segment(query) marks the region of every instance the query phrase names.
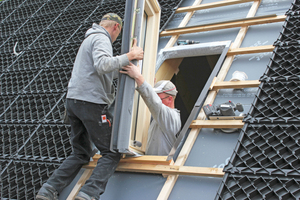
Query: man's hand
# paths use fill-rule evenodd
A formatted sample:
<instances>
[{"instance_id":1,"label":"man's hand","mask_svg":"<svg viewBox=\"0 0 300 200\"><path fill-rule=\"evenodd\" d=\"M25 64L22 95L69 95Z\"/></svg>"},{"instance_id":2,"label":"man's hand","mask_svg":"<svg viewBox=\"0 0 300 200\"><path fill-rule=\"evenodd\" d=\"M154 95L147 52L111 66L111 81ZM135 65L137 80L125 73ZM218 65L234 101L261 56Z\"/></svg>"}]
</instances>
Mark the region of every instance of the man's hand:
<instances>
[{"instance_id":1,"label":"man's hand","mask_svg":"<svg viewBox=\"0 0 300 200\"><path fill-rule=\"evenodd\" d=\"M142 85L145 80L141 73L141 70L139 65L137 66L131 63L128 65L121 68L126 71L119 71L121 72L119 73L126 74L132 78L135 79L136 82L138 86Z\"/></svg>"},{"instance_id":2,"label":"man's hand","mask_svg":"<svg viewBox=\"0 0 300 200\"><path fill-rule=\"evenodd\" d=\"M137 46L137 41L135 38L133 41L133 45L130 51L130 52L127 53L128 58L130 61L133 60L142 60L143 58L144 53L142 48Z\"/></svg>"}]
</instances>

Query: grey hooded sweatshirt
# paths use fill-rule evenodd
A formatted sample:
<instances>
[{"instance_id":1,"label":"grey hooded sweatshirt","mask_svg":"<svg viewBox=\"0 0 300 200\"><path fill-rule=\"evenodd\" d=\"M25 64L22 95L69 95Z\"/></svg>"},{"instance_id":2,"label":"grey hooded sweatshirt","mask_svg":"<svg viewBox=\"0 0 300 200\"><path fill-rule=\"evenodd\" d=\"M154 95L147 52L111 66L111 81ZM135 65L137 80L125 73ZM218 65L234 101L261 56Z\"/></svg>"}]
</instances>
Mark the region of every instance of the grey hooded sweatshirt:
<instances>
[{"instance_id":1,"label":"grey hooded sweatshirt","mask_svg":"<svg viewBox=\"0 0 300 200\"><path fill-rule=\"evenodd\" d=\"M148 135L147 146L145 154L150 155L168 155L176 140L176 135L180 130L181 126L180 111L175 108L173 109L163 104L162 101L153 89L150 84L145 81L142 85L135 89L139 92L150 111L153 118L150 124L148 131Z\"/></svg>"},{"instance_id":2,"label":"grey hooded sweatshirt","mask_svg":"<svg viewBox=\"0 0 300 200\"><path fill-rule=\"evenodd\" d=\"M118 77L119 70L130 63L126 54L119 56L113 57L113 52L111 36L106 30L106 29L99 25L94 23L90 29L86 32L84 41L82 43L78 51L75 61L71 77L68 86L67 98L80 100L100 104L111 104L115 97L115 89L112 83L114 79Z\"/></svg>"}]
</instances>

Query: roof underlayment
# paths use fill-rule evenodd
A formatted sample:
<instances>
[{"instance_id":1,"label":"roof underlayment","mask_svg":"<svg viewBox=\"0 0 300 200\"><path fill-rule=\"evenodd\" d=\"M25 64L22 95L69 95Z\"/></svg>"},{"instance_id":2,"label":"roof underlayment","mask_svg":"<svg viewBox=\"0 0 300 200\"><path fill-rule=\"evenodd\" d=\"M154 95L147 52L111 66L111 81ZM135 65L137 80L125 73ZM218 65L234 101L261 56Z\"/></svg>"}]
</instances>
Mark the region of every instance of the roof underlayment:
<instances>
[{"instance_id":1,"label":"roof underlayment","mask_svg":"<svg viewBox=\"0 0 300 200\"><path fill-rule=\"evenodd\" d=\"M184 166L224 168L225 176L221 178L194 176L179 176L169 196L170 200L181 199L185 200L202 199L299 199L299 167L300 148L298 143L299 133L299 30L299 1L285 0L262 0L254 16L287 15L286 21L249 26L246 34L241 43L240 48L274 45L274 52L235 55L224 81L229 81L234 71L244 71L250 80L261 80L259 88L229 89L219 89L213 104L219 104L231 100L236 103L242 103L247 114L243 130L228 134L209 128L201 129L185 162ZM125 1L92 0L88 1L78 0L5 0L0 2L0 68L1 72L0 121L1 130L0 151L0 199L33 199L38 190L71 151L69 140L70 126L62 122L66 91L76 53L86 30L90 27L92 22L98 22L104 13L114 12L123 17ZM116 172L109 181L102 200L157 199L166 181L162 175L140 173ZM204 25L246 18L255 1L233 5L196 11L186 26ZM222 41L235 41L241 28L235 27L179 35L179 40L194 40L203 43ZM186 13L175 13L173 8L191 6L195 0L171 1L161 1L161 31L177 28ZM73 182L59 195L61 200L67 197L84 170L83 168ZM171 36L161 36L157 53L166 46ZM119 54L122 41L118 40L114 44L114 55ZM208 4L218 1L204 0L199 4Z\"/></svg>"}]
</instances>

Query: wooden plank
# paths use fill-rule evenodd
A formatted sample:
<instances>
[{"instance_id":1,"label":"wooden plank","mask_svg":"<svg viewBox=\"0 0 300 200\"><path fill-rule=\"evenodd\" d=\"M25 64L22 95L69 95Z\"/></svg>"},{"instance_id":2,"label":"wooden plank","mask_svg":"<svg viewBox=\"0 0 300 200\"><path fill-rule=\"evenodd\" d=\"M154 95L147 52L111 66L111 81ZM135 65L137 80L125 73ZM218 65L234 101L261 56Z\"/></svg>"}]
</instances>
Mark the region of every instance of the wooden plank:
<instances>
[{"instance_id":1,"label":"wooden plank","mask_svg":"<svg viewBox=\"0 0 300 200\"><path fill-rule=\"evenodd\" d=\"M244 3L254 1L256 0L225 0L227 1L222 1L210 3L200 5L196 5L184 7L178 8L176 11L176 13L191 12L199 10L207 9L211 8L215 8L219 7L232 5Z\"/></svg>"},{"instance_id":2,"label":"wooden plank","mask_svg":"<svg viewBox=\"0 0 300 200\"><path fill-rule=\"evenodd\" d=\"M157 199L158 200L167 200L178 178L178 175L171 175L169 176L168 176L166 181L163 187L162 188L160 193Z\"/></svg>"},{"instance_id":3,"label":"wooden plank","mask_svg":"<svg viewBox=\"0 0 300 200\"><path fill-rule=\"evenodd\" d=\"M161 12L160 7L157 1L147 0L144 7L145 11L148 17L146 25L147 25L145 36L144 58L142 62L141 60L139 64L143 63L142 73L146 81L152 86L154 85L155 73L155 66L157 58L157 49L159 38L159 28ZM144 152L145 152L147 146L148 132L149 123L151 118L151 114L148 108L145 103L142 99L138 92L135 92L135 100L134 106L137 108L138 112L133 112L137 118L134 118L132 126L132 130L135 134L130 135L133 139L142 143L142 145L139 149Z\"/></svg>"},{"instance_id":4,"label":"wooden plank","mask_svg":"<svg viewBox=\"0 0 300 200\"><path fill-rule=\"evenodd\" d=\"M121 163L140 163L148 164L165 165L169 165L171 161L169 161L167 160L167 156L161 156L147 155L143 155L145 156L133 157L126 157L121 159L120 162ZM95 154L93 157L93 161L90 162L97 163L98 159L100 159L102 156L98 154Z\"/></svg>"},{"instance_id":5,"label":"wooden plank","mask_svg":"<svg viewBox=\"0 0 300 200\"><path fill-rule=\"evenodd\" d=\"M74 198L78 193L81 188L85 183L86 181L91 175L93 171L93 169L85 169L84 173L82 175L75 185L67 198L67 200L73 200Z\"/></svg>"},{"instance_id":6,"label":"wooden plank","mask_svg":"<svg viewBox=\"0 0 300 200\"><path fill-rule=\"evenodd\" d=\"M141 164L133 163L132 163L119 163L118 168L117 166L116 171L129 172L151 173L160 174L178 175L199 176L219 177L223 177L224 173L222 168L218 168L198 167L183 166L165 165ZM96 165L93 161L91 164L83 166L89 169L93 169Z\"/></svg>"},{"instance_id":7,"label":"wooden plank","mask_svg":"<svg viewBox=\"0 0 300 200\"><path fill-rule=\"evenodd\" d=\"M166 36L170 36L175 35L192 33L208 31L215 30L219 30L223 29L241 27L246 26L257 25L262 24L279 22L284 21L286 17L285 15L280 15L282 16L272 16L257 18L251 18L247 19L247 18L230 22L226 22L218 23L207 25L202 25L190 27L173 29L166 30L161 32L160 35L161 37Z\"/></svg>"},{"instance_id":8,"label":"wooden plank","mask_svg":"<svg viewBox=\"0 0 300 200\"><path fill-rule=\"evenodd\" d=\"M266 45L264 46L249 47L239 48L231 49L227 52L227 56L242 54L247 54L258 53L271 52L273 51L275 47L272 45Z\"/></svg>"},{"instance_id":9,"label":"wooden plank","mask_svg":"<svg viewBox=\"0 0 300 200\"><path fill-rule=\"evenodd\" d=\"M193 120L190 126L190 128L243 128L244 124L245 123L241 120Z\"/></svg>"},{"instance_id":10,"label":"wooden plank","mask_svg":"<svg viewBox=\"0 0 300 200\"><path fill-rule=\"evenodd\" d=\"M246 17L248 18L249 17L254 17L255 16L258 9L260 5L262 0L258 0L254 2L251 7Z\"/></svg>"},{"instance_id":11,"label":"wooden plank","mask_svg":"<svg viewBox=\"0 0 300 200\"><path fill-rule=\"evenodd\" d=\"M211 90L228 89L248 88L254 87L258 87L260 85L260 81L258 80L250 80L246 81L233 81L215 82L212 86Z\"/></svg>"},{"instance_id":12,"label":"wooden plank","mask_svg":"<svg viewBox=\"0 0 300 200\"><path fill-rule=\"evenodd\" d=\"M213 90L213 88L216 82L217 78L218 77L214 77L211 84L209 88L209 90Z\"/></svg>"},{"instance_id":13,"label":"wooden plank","mask_svg":"<svg viewBox=\"0 0 300 200\"><path fill-rule=\"evenodd\" d=\"M179 67L183 59L184 58L174 58L176 59L171 59L165 60L158 70L155 76L156 78L156 82L160 81L161 80L171 80L171 78L175 75L173 74L177 74L179 70Z\"/></svg>"}]
</instances>

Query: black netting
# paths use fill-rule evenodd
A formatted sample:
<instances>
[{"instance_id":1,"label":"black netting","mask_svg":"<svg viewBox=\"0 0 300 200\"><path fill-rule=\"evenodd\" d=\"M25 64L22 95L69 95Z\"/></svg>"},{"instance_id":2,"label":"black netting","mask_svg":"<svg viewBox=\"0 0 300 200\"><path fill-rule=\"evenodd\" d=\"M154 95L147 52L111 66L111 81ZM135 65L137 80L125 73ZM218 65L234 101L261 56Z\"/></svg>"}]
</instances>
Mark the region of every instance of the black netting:
<instances>
[{"instance_id":1,"label":"black netting","mask_svg":"<svg viewBox=\"0 0 300 200\"><path fill-rule=\"evenodd\" d=\"M300 164L299 160L300 154L299 138L300 118L300 83L299 58L300 60L299 47L299 0L295 0L290 9L287 13L287 17L279 37L274 44L276 46L266 71L260 79L261 83L256 96L248 114L244 119L245 124L233 154L224 169L225 175L215 199L299 199L300 195L299 187L300 175Z\"/></svg>"},{"instance_id":2,"label":"black netting","mask_svg":"<svg viewBox=\"0 0 300 200\"><path fill-rule=\"evenodd\" d=\"M76 44L78 43L74 44L69 44L62 47L61 49L55 56L48 64L52 66L60 66L73 65L76 57L76 55L80 46L80 44Z\"/></svg>"},{"instance_id":3,"label":"black netting","mask_svg":"<svg viewBox=\"0 0 300 200\"><path fill-rule=\"evenodd\" d=\"M60 163L70 154L72 150L69 138L70 136L70 127L63 125L42 125L34 132L23 147L19 149L17 159L22 160L27 160L43 162Z\"/></svg>"},{"instance_id":4,"label":"black netting","mask_svg":"<svg viewBox=\"0 0 300 200\"><path fill-rule=\"evenodd\" d=\"M281 32L279 37L275 43L273 44L278 45L284 45L289 43L294 44L299 44L300 36L300 15L289 15L291 16L287 16L286 20L283 26L283 30Z\"/></svg>"},{"instance_id":5,"label":"black netting","mask_svg":"<svg viewBox=\"0 0 300 200\"><path fill-rule=\"evenodd\" d=\"M10 65L17 59L17 56L12 53L1 53L0 60L0 69L1 73L5 72Z\"/></svg>"},{"instance_id":6,"label":"black netting","mask_svg":"<svg viewBox=\"0 0 300 200\"><path fill-rule=\"evenodd\" d=\"M82 0L74 0L71 5L67 8L70 9L82 9L91 8L89 7L95 8L100 5L102 1L96 0L88 0L90 1Z\"/></svg>"},{"instance_id":7,"label":"black netting","mask_svg":"<svg viewBox=\"0 0 300 200\"><path fill-rule=\"evenodd\" d=\"M243 175L236 175L226 174L222 182L220 190L219 190L215 199L217 200L240 199L300 199L300 190L299 188L300 184L300 180L292 177L290 178L274 176L275 177L267 176Z\"/></svg>"},{"instance_id":8,"label":"black netting","mask_svg":"<svg viewBox=\"0 0 300 200\"><path fill-rule=\"evenodd\" d=\"M18 58L14 64L7 70L11 71L28 70L40 69L44 67L45 67L46 63L50 61L53 56L58 52L60 47L54 47L52 48L34 49L23 52L22 53Z\"/></svg>"},{"instance_id":9,"label":"black netting","mask_svg":"<svg viewBox=\"0 0 300 200\"><path fill-rule=\"evenodd\" d=\"M251 107L247 117L244 119L246 122L255 123L299 123L300 115L300 81L291 81L289 82L281 82L269 83L267 82L263 83L259 86L259 90L255 100Z\"/></svg>"},{"instance_id":10,"label":"black netting","mask_svg":"<svg viewBox=\"0 0 300 200\"><path fill-rule=\"evenodd\" d=\"M66 92L68 83L71 76L71 73L73 66L65 66L67 67L50 68L46 68L38 72L35 77L30 83L24 90L24 93L30 93L34 94L34 93L38 94L45 93L61 93Z\"/></svg>"},{"instance_id":11,"label":"black netting","mask_svg":"<svg viewBox=\"0 0 300 200\"><path fill-rule=\"evenodd\" d=\"M63 28L49 29L47 30L42 33L40 37L36 40L32 46L32 48L38 48L55 47L64 45L66 42L72 35L76 30L77 27L61 27Z\"/></svg>"},{"instance_id":12,"label":"black netting","mask_svg":"<svg viewBox=\"0 0 300 200\"><path fill-rule=\"evenodd\" d=\"M28 20L16 33L16 34L23 35L30 33L34 33L36 34L40 33L46 29L55 19L55 18L59 16L60 13L59 12L55 12L53 13L42 15L36 16Z\"/></svg>"},{"instance_id":13,"label":"black netting","mask_svg":"<svg viewBox=\"0 0 300 200\"><path fill-rule=\"evenodd\" d=\"M0 195L1 199L34 199L36 194L41 187L44 182L48 179L55 169L56 169L60 166L56 164L43 163L24 161L25 162L16 161L12 161L7 167L1 174L1 182Z\"/></svg>"},{"instance_id":14,"label":"black netting","mask_svg":"<svg viewBox=\"0 0 300 200\"><path fill-rule=\"evenodd\" d=\"M5 23L14 23L16 21L20 21L24 22L34 14L44 3L37 3L27 4L25 3L21 5L23 6L18 7L15 11L4 20Z\"/></svg>"},{"instance_id":15,"label":"black netting","mask_svg":"<svg viewBox=\"0 0 300 200\"><path fill-rule=\"evenodd\" d=\"M70 131L70 126L65 124L62 119L65 109L65 103L67 87L77 52L87 30L95 23L99 23L104 13L113 12L124 18L126 0L93 0L89 1L79 0L7 0L0 3L0 69L1 73L0 120L1 137L0 144L0 170L1 174L0 181L0 199L33 199L39 189L52 173L71 152L71 147L69 139ZM160 28L164 26L173 15L176 7L180 4L181 0L159 0L162 9ZM113 44L113 55L119 55L121 51L121 36Z\"/></svg>"},{"instance_id":16,"label":"black netting","mask_svg":"<svg viewBox=\"0 0 300 200\"><path fill-rule=\"evenodd\" d=\"M0 98L0 118L4 113L10 106L15 100L18 97L11 95L1 95Z\"/></svg>"},{"instance_id":17,"label":"black netting","mask_svg":"<svg viewBox=\"0 0 300 200\"><path fill-rule=\"evenodd\" d=\"M117 2L119 3L115 3L114 1L110 1L105 3L102 3L101 6L97 7L97 8L91 15L87 20L86 18L86 22L89 23L93 22L98 23L100 22L102 17L104 14L112 12L118 14L122 19L124 18L125 10L125 6L126 0L121 0Z\"/></svg>"},{"instance_id":18,"label":"black netting","mask_svg":"<svg viewBox=\"0 0 300 200\"><path fill-rule=\"evenodd\" d=\"M23 89L33 80L34 80L35 76L36 76L41 72L38 70L30 70L28 71L23 71L7 72L3 73L1 78L0 81L1 85L0 86L1 90L1 95L17 95L23 93Z\"/></svg>"},{"instance_id":19,"label":"black netting","mask_svg":"<svg viewBox=\"0 0 300 200\"><path fill-rule=\"evenodd\" d=\"M17 53L17 54L27 49L32 42L37 39L37 37L41 34L39 33L25 33L27 34L17 35L11 36L9 40L5 42L0 49L0 53L7 53L12 54Z\"/></svg>"},{"instance_id":20,"label":"black netting","mask_svg":"<svg viewBox=\"0 0 300 200\"><path fill-rule=\"evenodd\" d=\"M18 151L22 148L24 144L26 144L37 127L37 125L22 125L6 124L2 124L1 126L0 124L1 130L2 130L0 134L1 138L0 142L1 144L0 153L0 157L3 159L8 158L6 159L11 158L16 155Z\"/></svg>"},{"instance_id":21,"label":"black netting","mask_svg":"<svg viewBox=\"0 0 300 200\"><path fill-rule=\"evenodd\" d=\"M248 125L242 129L242 134L234 151L232 158L224 169L225 172L241 174L251 174L253 173L257 175L280 175L284 176L291 174L296 177L300 177L300 146L297 141L299 141L300 137L299 133L300 131L300 127L292 125L271 125L266 126Z\"/></svg>"},{"instance_id":22,"label":"black netting","mask_svg":"<svg viewBox=\"0 0 300 200\"><path fill-rule=\"evenodd\" d=\"M12 8L13 9L1 10L1 6L0 8L0 22L4 21L5 19L6 18L10 15L16 10Z\"/></svg>"},{"instance_id":23,"label":"black netting","mask_svg":"<svg viewBox=\"0 0 300 200\"><path fill-rule=\"evenodd\" d=\"M1 2L2 4L0 6L0 12L7 10L12 10L12 9L14 10L19 6L24 3L24 0L13 0L11 1L7 1Z\"/></svg>"},{"instance_id":24,"label":"black netting","mask_svg":"<svg viewBox=\"0 0 300 200\"><path fill-rule=\"evenodd\" d=\"M81 26L79 25L85 22L83 21L89 17L89 15L96 9L93 7L87 7L89 8L81 9L68 9L65 11L52 23L50 27L53 28L57 28L62 27L71 26L74 28Z\"/></svg>"},{"instance_id":25,"label":"black netting","mask_svg":"<svg viewBox=\"0 0 300 200\"><path fill-rule=\"evenodd\" d=\"M0 24L1 36L2 37L9 37L16 31L22 27L22 25L26 22L24 21L19 20L17 21L12 22L14 23L9 22L5 22Z\"/></svg>"},{"instance_id":26,"label":"black netting","mask_svg":"<svg viewBox=\"0 0 300 200\"><path fill-rule=\"evenodd\" d=\"M67 42L68 43L82 44L80 43L84 40L86 31L90 28L92 27L92 23L86 23L84 24L77 29L75 33L71 36Z\"/></svg>"},{"instance_id":27,"label":"black netting","mask_svg":"<svg viewBox=\"0 0 300 200\"><path fill-rule=\"evenodd\" d=\"M11 124L19 123L26 124L34 124L43 123L48 113L52 111L52 110L61 99L63 94L58 94L52 93L54 94L36 94L20 95L5 111L0 117L0 123Z\"/></svg>"}]
</instances>

